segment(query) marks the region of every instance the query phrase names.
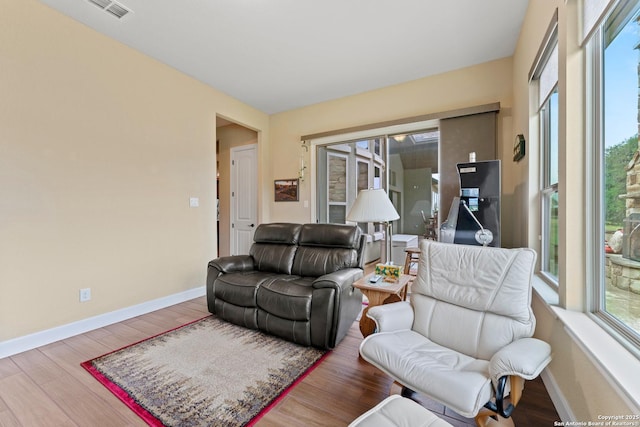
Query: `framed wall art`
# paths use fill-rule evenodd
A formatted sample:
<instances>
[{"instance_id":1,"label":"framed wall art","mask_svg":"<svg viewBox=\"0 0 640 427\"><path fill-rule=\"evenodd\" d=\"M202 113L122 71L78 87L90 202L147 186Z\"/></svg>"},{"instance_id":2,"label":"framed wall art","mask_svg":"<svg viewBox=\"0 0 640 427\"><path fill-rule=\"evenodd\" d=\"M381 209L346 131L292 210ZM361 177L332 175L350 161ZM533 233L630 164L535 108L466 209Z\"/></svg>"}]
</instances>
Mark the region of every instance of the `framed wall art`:
<instances>
[{"instance_id":1,"label":"framed wall art","mask_svg":"<svg viewBox=\"0 0 640 427\"><path fill-rule=\"evenodd\" d=\"M299 201L299 179L295 179L283 179L275 180L274 185L275 202L294 201Z\"/></svg>"}]
</instances>

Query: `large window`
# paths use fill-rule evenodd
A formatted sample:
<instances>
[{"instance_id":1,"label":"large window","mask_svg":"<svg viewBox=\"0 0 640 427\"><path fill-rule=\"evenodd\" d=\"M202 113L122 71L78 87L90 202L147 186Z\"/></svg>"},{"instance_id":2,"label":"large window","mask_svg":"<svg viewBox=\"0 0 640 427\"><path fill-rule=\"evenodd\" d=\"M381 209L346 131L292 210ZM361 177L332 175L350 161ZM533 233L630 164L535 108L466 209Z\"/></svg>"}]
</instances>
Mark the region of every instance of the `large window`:
<instances>
[{"instance_id":1,"label":"large window","mask_svg":"<svg viewBox=\"0 0 640 427\"><path fill-rule=\"evenodd\" d=\"M558 183L559 179L558 166L559 120L558 97L558 58L557 13L552 20L530 76L531 80L532 93L536 97L538 108L536 113L539 123L540 171L540 209L541 273L551 284L558 286L558 248L559 244L558 221L558 207L559 201Z\"/></svg>"},{"instance_id":2,"label":"large window","mask_svg":"<svg viewBox=\"0 0 640 427\"><path fill-rule=\"evenodd\" d=\"M558 271L558 204L559 200L558 191L558 93L556 88L544 104L540 112L542 151L542 189L541 193L542 207L542 271L549 276L553 282L557 283Z\"/></svg>"},{"instance_id":3,"label":"large window","mask_svg":"<svg viewBox=\"0 0 640 427\"><path fill-rule=\"evenodd\" d=\"M588 169L588 175L594 178L590 184L592 189L594 210L591 227L593 234L593 274L591 310L602 320L631 342L640 345L640 152L638 148L638 122L640 111L639 87L640 1L618 1L601 25L596 28L587 45L589 60L589 97L593 100L589 114L589 131L592 163Z\"/></svg>"}]
</instances>

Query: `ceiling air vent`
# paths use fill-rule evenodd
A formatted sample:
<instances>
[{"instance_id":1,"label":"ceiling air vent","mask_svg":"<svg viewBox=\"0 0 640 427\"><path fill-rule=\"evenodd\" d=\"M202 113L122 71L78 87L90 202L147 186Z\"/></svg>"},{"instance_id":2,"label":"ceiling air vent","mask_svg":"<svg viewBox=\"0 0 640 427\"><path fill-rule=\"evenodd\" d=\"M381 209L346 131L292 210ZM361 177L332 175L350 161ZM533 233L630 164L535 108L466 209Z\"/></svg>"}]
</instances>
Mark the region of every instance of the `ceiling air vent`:
<instances>
[{"instance_id":1,"label":"ceiling air vent","mask_svg":"<svg viewBox=\"0 0 640 427\"><path fill-rule=\"evenodd\" d=\"M111 3L111 0L88 0L88 1L101 8L104 9Z\"/></svg>"},{"instance_id":2,"label":"ceiling air vent","mask_svg":"<svg viewBox=\"0 0 640 427\"><path fill-rule=\"evenodd\" d=\"M110 13L120 19L124 16L129 13L129 10L117 3L113 2L111 5L106 8L106 11Z\"/></svg>"},{"instance_id":3,"label":"ceiling air vent","mask_svg":"<svg viewBox=\"0 0 640 427\"><path fill-rule=\"evenodd\" d=\"M119 19L120 19L126 15L131 12L131 11L122 5L116 2L109 0L87 0L91 3L97 6Z\"/></svg>"}]
</instances>

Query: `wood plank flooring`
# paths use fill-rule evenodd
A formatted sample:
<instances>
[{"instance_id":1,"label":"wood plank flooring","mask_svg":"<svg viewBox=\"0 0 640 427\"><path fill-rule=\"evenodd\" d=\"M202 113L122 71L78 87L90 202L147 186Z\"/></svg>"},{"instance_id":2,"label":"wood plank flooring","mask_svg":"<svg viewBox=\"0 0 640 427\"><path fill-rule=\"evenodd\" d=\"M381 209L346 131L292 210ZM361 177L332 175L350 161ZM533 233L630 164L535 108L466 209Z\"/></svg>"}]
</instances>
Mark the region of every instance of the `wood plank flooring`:
<instances>
[{"instance_id":1,"label":"wood plank flooring","mask_svg":"<svg viewBox=\"0 0 640 427\"><path fill-rule=\"evenodd\" d=\"M147 425L81 367L82 362L208 315L205 298L202 297L0 360L0 427L81 426L142 426ZM258 427L344 426L387 396L391 379L358 357L358 347L362 339L357 323L354 323L347 336L319 367L312 372L257 423ZM524 396L513 417L518 427L550 426L559 419L542 382L537 380L527 382ZM421 403L455 426L472 426L473 422L454 413L435 402L421 399Z\"/></svg>"}]
</instances>

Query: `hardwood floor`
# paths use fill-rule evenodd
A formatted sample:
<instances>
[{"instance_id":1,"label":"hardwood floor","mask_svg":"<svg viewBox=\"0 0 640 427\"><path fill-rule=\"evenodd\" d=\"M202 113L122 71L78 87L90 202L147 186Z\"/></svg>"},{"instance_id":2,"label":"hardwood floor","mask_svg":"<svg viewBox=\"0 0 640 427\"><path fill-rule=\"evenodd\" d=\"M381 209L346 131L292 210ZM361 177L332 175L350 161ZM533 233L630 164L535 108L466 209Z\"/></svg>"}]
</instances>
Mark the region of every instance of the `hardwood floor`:
<instances>
[{"instance_id":1,"label":"hardwood floor","mask_svg":"<svg viewBox=\"0 0 640 427\"><path fill-rule=\"evenodd\" d=\"M0 360L0 426L38 427L43 426L142 426L147 425L81 367L79 363L208 315L205 297L196 299ZM345 426L359 415L377 404L387 396L391 379L358 357L358 346L363 339L355 322L347 336L327 358L256 424L260 427L313 426ZM549 426L559 419L542 382L537 380L527 382L524 396L513 417L518 427ZM474 425L472 421L451 412L435 402L421 399L421 403L455 426Z\"/></svg>"}]
</instances>

